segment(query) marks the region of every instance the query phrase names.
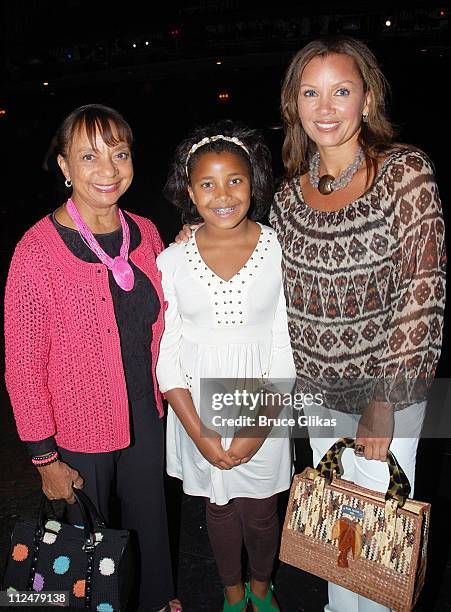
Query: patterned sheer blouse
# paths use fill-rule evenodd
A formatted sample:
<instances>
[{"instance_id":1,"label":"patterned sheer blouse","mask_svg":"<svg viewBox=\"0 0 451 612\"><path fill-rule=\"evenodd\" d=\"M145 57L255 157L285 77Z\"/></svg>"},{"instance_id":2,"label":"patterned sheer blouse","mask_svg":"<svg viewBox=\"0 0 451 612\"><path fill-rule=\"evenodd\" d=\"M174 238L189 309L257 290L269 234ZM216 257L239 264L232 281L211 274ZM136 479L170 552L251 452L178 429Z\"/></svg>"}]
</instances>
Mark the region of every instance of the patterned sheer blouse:
<instances>
[{"instance_id":1,"label":"patterned sheer blouse","mask_svg":"<svg viewBox=\"0 0 451 612\"><path fill-rule=\"evenodd\" d=\"M284 279L290 334L297 373L299 390L323 391L327 407L358 413L371 398L391 401L398 410L425 397L427 387L435 372L441 348L445 295L445 256L444 226L439 195L430 161L421 151L404 148L393 151L383 163L372 187L357 200L334 212L314 210L304 202L299 177L285 181L276 195L270 219L282 246Z\"/></svg>"}]
</instances>

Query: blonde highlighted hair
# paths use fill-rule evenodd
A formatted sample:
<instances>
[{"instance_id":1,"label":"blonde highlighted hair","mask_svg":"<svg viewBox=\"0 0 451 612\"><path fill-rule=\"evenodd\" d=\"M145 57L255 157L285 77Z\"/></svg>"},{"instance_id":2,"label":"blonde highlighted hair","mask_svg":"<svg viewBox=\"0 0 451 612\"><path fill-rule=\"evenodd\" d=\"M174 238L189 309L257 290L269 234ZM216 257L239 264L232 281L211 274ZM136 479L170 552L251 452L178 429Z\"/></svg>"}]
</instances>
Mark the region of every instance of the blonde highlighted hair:
<instances>
[{"instance_id":1,"label":"blonde highlighted hair","mask_svg":"<svg viewBox=\"0 0 451 612\"><path fill-rule=\"evenodd\" d=\"M289 178L307 172L310 159L316 150L315 143L308 137L300 121L298 110L298 98L302 73L309 61L315 57L325 57L332 54L344 54L352 58L362 79L365 93L371 92L371 101L367 123L362 123L359 135L359 143L363 150L366 158L368 179L376 174L379 160L382 154L392 148L395 131L386 113L386 97L389 90L389 86L374 55L364 43L351 37L337 36L338 37L317 39L309 43L294 56L287 70L281 91L281 108L285 131L285 137L282 150L282 158Z\"/></svg>"}]
</instances>

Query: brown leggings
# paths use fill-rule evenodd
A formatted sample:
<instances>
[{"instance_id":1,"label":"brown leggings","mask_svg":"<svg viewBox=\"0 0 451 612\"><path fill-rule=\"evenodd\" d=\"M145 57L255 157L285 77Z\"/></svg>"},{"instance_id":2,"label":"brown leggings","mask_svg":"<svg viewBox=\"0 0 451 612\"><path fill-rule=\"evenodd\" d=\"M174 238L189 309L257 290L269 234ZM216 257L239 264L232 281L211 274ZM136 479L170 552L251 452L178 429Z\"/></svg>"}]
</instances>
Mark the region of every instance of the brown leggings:
<instances>
[{"instance_id":1,"label":"brown leggings","mask_svg":"<svg viewBox=\"0 0 451 612\"><path fill-rule=\"evenodd\" d=\"M279 541L279 522L277 512L277 494L265 499L241 498L235 498L225 505L216 505L206 499L206 512L208 532L221 580L224 586L232 586L242 581L241 560L241 554L243 539L248 553L250 573L253 578L260 581L265 581L270 579Z\"/></svg>"}]
</instances>

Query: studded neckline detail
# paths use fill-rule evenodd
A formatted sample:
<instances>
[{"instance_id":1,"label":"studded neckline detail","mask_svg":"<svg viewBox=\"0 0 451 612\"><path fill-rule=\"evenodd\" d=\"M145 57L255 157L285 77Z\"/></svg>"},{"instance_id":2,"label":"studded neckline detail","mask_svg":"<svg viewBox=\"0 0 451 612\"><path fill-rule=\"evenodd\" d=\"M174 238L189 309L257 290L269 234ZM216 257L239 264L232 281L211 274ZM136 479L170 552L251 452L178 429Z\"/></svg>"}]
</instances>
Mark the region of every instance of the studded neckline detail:
<instances>
[{"instance_id":1,"label":"studded neckline detail","mask_svg":"<svg viewBox=\"0 0 451 612\"><path fill-rule=\"evenodd\" d=\"M260 233L259 238L251 254L242 267L228 280L224 279L215 273L206 263L200 253L195 236L198 228L195 228L188 244L190 244L196 258L195 260L200 265L195 269L203 269L207 275L216 277L222 284L228 284L235 280L238 276L243 275L245 270L248 268L258 269L258 256L263 244L263 234L264 230L260 223L259 225L260 229ZM260 258L260 260L264 258Z\"/></svg>"},{"instance_id":2,"label":"studded neckline detail","mask_svg":"<svg viewBox=\"0 0 451 612\"><path fill-rule=\"evenodd\" d=\"M195 237L194 231L185 248L186 263L193 277L205 286L209 294L212 305L213 321L214 327L227 328L241 326L246 323L246 317L247 287L261 272L263 262L266 258L272 238L272 231L260 224L260 236L252 253L241 269L227 281L219 276L211 269L207 265L200 254Z\"/></svg>"}]
</instances>

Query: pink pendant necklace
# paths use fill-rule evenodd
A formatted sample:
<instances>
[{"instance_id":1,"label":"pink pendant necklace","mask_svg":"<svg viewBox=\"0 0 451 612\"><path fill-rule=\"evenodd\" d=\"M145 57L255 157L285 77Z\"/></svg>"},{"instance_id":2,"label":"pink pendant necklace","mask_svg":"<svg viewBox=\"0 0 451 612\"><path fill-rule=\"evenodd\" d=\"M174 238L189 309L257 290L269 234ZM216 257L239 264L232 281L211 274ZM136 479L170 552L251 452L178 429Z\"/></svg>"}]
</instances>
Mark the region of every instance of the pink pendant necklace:
<instances>
[{"instance_id":1,"label":"pink pendant necklace","mask_svg":"<svg viewBox=\"0 0 451 612\"><path fill-rule=\"evenodd\" d=\"M120 251L120 255L113 259L102 249L95 237L80 215L73 201L69 199L66 204L66 208L70 216L74 222L84 242L111 271L116 282L120 288L126 291L132 291L134 284L134 273L128 261L128 255L130 243L130 234L128 225L121 210L118 208L118 212L123 234L123 239Z\"/></svg>"}]
</instances>

